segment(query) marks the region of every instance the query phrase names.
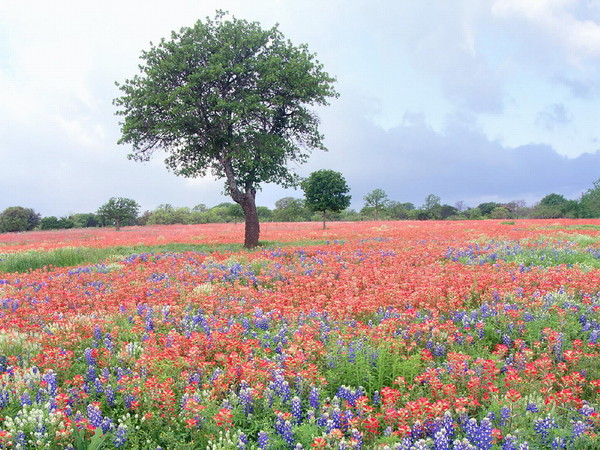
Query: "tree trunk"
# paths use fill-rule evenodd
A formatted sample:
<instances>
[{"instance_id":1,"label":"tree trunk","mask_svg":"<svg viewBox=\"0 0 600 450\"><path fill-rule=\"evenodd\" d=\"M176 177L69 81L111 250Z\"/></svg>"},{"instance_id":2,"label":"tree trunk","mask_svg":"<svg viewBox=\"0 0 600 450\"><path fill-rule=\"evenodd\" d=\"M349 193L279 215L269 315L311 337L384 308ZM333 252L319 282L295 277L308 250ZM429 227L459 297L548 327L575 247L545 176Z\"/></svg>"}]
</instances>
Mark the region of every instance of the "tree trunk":
<instances>
[{"instance_id":1,"label":"tree trunk","mask_svg":"<svg viewBox=\"0 0 600 450\"><path fill-rule=\"evenodd\" d=\"M321 212L323 213L323 229L326 229L326 213L325 211Z\"/></svg>"},{"instance_id":2,"label":"tree trunk","mask_svg":"<svg viewBox=\"0 0 600 450\"><path fill-rule=\"evenodd\" d=\"M245 237L244 248L253 248L259 245L260 226L255 201L256 189L250 185L245 187L245 191L241 190L237 182L231 160L223 156L220 160L224 170L231 197L236 203L240 204L244 213L245 221Z\"/></svg>"},{"instance_id":3,"label":"tree trunk","mask_svg":"<svg viewBox=\"0 0 600 450\"><path fill-rule=\"evenodd\" d=\"M253 248L259 245L259 241L260 229L259 220L256 207L255 198L255 194L249 193L244 194L241 204L245 218L245 237L244 248Z\"/></svg>"},{"instance_id":4,"label":"tree trunk","mask_svg":"<svg viewBox=\"0 0 600 450\"><path fill-rule=\"evenodd\" d=\"M121 230L120 229L120 221L119 219L115 219L116 232L117 231Z\"/></svg>"}]
</instances>

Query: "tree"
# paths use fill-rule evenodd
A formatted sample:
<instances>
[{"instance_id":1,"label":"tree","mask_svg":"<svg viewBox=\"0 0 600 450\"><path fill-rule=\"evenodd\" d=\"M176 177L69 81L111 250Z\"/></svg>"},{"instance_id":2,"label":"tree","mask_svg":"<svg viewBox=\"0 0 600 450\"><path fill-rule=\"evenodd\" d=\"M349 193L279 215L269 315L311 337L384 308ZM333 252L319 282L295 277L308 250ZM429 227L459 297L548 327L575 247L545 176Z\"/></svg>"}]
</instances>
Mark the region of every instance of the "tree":
<instances>
[{"instance_id":1,"label":"tree","mask_svg":"<svg viewBox=\"0 0 600 450\"><path fill-rule=\"evenodd\" d=\"M365 207L374 209L375 220L379 220L379 214L382 208L384 208L388 205L389 201L388 197L384 190L380 189L375 189L364 197Z\"/></svg>"},{"instance_id":2,"label":"tree","mask_svg":"<svg viewBox=\"0 0 600 450\"><path fill-rule=\"evenodd\" d=\"M326 226L326 211L339 212L347 208L350 204L351 196L347 195L349 189L344 178L341 173L331 170L324 169L312 173L301 184L305 194L305 203L308 208L313 211L322 213L323 221L323 230Z\"/></svg>"},{"instance_id":3,"label":"tree","mask_svg":"<svg viewBox=\"0 0 600 450\"><path fill-rule=\"evenodd\" d=\"M275 208L273 211L273 220L277 222L293 222L306 221L310 220L311 211L306 208L303 200L290 197L285 197L275 202Z\"/></svg>"},{"instance_id":4,"label":"tree","mask_svg":"<svg viewBox=\"0 0 600 450\"><path fill-rule=\"evenodd\" d=\"M540 200L539 204L534 207L532 214L534 218L557 218L564 217L568 208L569 202L563 195L552 193L547 195Z\"/></svg>"},{"instance_id":5,"label":"tree","mask_svg":"<svg viewBox=\"0 0 600 450\"><path fill-rule=\"evenodd\" d=\"M140 206L132 199L117 197L119 198L112 197L108 202L103 205L98 209L97 214L105 219L105 220L114 222L117 231L120 230L121 225L134 221L138 214Z\"/></svg>"},{"instance_id":6,"label":"tree","mask_svg":"<svg viewBox=\"0 0 600 450\"><path fill-rule=\"evenodd\" d=\"M600 178L593 183L593 187L583 194L580 201L581 217L586 218L596 218L600 217Z\"/></svg>"},{"instance_id":7,"label":"tree","mask_svg":"<svg viewBox=\"0 0 600 450\"><path fill-rule=\"evenodd\" d=\"M441 219L441 210L442 206L440 197L434 194L429 194L425 199L425 201L422 207L422 212L418 216L418 220L437 220Z\"/></svg>"},{"instance_id":8,"label":"tree","mask_svg":"<svg viewBox=\"0 0 600 450\"><path fill-rule=\"evenodd\" d=\"M35 228L40 222L41 216L32 209L19 206L6 208L0 215L0 232L12 232L29 231Z\"/></svg>"},{"instance_id":9,"label":"tree","mask_svg":"<svg viewBox=\"0 0 600 450\"><path fill-rule=\"evenodd\" d=\"M225 190L243 209L245 220L245 247L258 246L260 229L255 200L257 191L263 183L275 183L288 187L298 185L299 179L288 167L288 163L305 163L311 149L325 149L322 136L318 130L318 117L308 109L311 105L327 105L327 98L338 96L332 84L336 80L329 76L305 45L293 46L276 27L264 31L258 23L233 18L226 21L224 12L218 12L214 20L198 21L192 28L184 28L142 53L141 73L119 86L124 95L113 101L124 120L121 124L122 136L118 143L132 143L133 153L128 156L137 161L148 161L156 149L167 152L166 164L175 174L187 177L199 177L209 173L225 182Z\"/></svg>"},{"instance_id":10,"label":"tree","mask_svg":"<svg viewBox=\"0 0 600 450\"><path fill-rule=\"evenodd\" d=\"M487 216L497 207L503 206L501 204L494 202L486 202L478 205L477 207L480 211L483 216Z\"/></svg>"}]
</instances>

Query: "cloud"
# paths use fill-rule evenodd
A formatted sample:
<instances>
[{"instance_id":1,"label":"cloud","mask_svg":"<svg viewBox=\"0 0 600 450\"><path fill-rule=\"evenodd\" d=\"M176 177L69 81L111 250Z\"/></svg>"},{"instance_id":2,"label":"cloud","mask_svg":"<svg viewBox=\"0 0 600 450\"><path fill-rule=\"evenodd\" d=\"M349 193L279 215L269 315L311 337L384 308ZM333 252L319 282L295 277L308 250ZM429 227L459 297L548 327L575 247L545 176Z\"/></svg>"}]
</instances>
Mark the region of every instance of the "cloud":
<instances>
[{"instance_id":1,"label":"cloud","mask_svg":"<svg viewBox=\"0 0 600 450\"><path fill-rule=\"evenodd\" d=\"M531 204L553 191L574 199L598 178L597 169L600 165L600 151L571 158L560 155L550 145L533 143L514 147L506 147L500 141L490 140L477 126L470 115L450 117L444 129L437 131L428 125L423 115L407 113L405 122L387 131L364 119L346 117L339 122L340 128L326 131L326 135L336 142L339 134L345 136L345 146L342 153L315 156L323 166L344 172L352 190L354 208L361 208L363 196L374 189L383 188L390 198L399 201L410 201L419 206L427 195L432 193L441 196L444 202L451 204L461 200L472 206L487 200L504 201L523 199Z\"/></svg>"},{"instance_id":2,"label":"cloud","mask_svg":"<svg viewBox=\"0 0 600 450\"><path fill-rule=\"evenodd\" d=\"M534 27L537 33L531 35L536 39L551 44L562 51L563 56L573 64L580 64L587 58L591 58L597 62L600 58L600 15L598 10L577 0L496 0L492 6L492 13L499 18L521 20Z\"/></svg>"},{"instance_id":3,"label":"cloud","mask_svg":"<svg viewBox=\"0 0 600 450\"><path fill-rule=\"evenodd\" d=\"M553 104L546 107L544 110L539 112L536 119L536 124L543 129L550 131L552 131L559 127L566 125L572 121L572 117L566 109L564 105L560 104Z\"/></svg>"}]
</instances>

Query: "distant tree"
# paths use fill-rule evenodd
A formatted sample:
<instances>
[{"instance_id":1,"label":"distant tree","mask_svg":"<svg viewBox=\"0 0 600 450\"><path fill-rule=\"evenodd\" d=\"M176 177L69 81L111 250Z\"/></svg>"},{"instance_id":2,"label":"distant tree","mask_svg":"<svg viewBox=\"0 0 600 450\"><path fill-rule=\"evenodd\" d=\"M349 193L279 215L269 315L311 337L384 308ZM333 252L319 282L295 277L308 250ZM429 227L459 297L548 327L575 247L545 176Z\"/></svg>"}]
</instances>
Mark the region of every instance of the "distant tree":
<instances>
[{"instance_id":1,"label":"distant tree","mask_svg":"<svg viewBox=\"0 0 600 450\"><path fill-rule=\"evenodd\" d=\"M238 204L231 204L231 205L227 207L227 213L229 220L230 221L234 221L232 222L237 223L244 219L244 213L242 207ZM257 209L257 215L258 213L258 207Z\"/></svg>"},{"instance_id":2,"label":"distant tree","mask_svg":"<svg viewBox=\"0 0 600 450\"><path fill-rule=\"evenodd\" d=\"M271 209L267 207L263 206L258 206L257 209L257 213L261 221L271 221L273 217L273 213Z\"/></svg>"},{"instance_id":3,"label":"distant tree","mask_svg":"<svg viewBox=\"0 0 600 450\"><path fill-rule=\"evenodd\" d=\"M58 220L60 228L61 229L70 229L75 227L75 223L68 217L62 217Z\"/></svg>"},{"instance_id":4,"label":"distant tree","mask_svg":"<svg viewBox=\"0 0 600 450\"><path fill-rule=\"evenodd\" d=\"M106 220L114 223L117 232L123 224L127 224L132 222L136 219L140 207L138 203L131 199L118 197L113 197L98 209L97 214Z\"/></svg>"},{"instance_id":5,"label":"distant tree","mask_svg":"<svg viewBox=\"0 0 600 450\"><path fill-rule=\"evenodd\" d=\"M486 202L479 204L477 207L479 210L482 216L487 216L497 207L502 206L501 204L494 202Z\"/></svg>"},{"instance_id":6,"label":"distant tree","mask_svg":"<svg viewBox=\"0 0 600 450\"><path fill-rule=\"evenodd\" d=\"M178 175L195 178L210 173L225 180L226 191L243 209L245 217L245 247L255 247L259 242L260 229L255 200L257 191L262 183L277 183L285 187L297 185L298 179L287 164L306 162L309 149L324 149L323 138L318 129L319 121L310 106L327 104L328 97L338 96L333 87L334 79L327 74L305 45L293 46L276 27L264 31L258 23L235 19L225 20L225 13L219 12L214 20L198 21L192 28L184 28L142 53L141 74L119 86L124 95L114 101L124 119L120 143L133 143L133 160L148 161L155 150L167 151L166 165Z\"/></svg>"},{"instance_id":7,"label":"distant tree","mask_svg":"<svg viewBox=\"0 0 600 450\"><path fill-rule=\"evenodd\" d=\"M32 209L19 206L13 206L5 209L0 215L0 232L16 232L33 230L40 222L41 216Z\"/></svg>"},{"instance_id":8,"label":"distant tree","mask_svg":"<svg viewBox=\"0 0 600 450\"><path fill-rule=\"evenodd\" d=\"M71 220L76 228L81 228L96 227L100 225L100 220L95 214L91 213L78 213L76 214L71 214L67 219Z\"/></svg>"},{"instance_id":9,"label":"distant tree","mask_svg":"<svg viewBox=\"0 0 600 450\"><path fill-rule=\"evenodd\" d=\"M285 197L275 202L275 208L273 211L273 220L277 222L290 222L309 221L311 214L310 210L305 205L303 200L291 197Z\"/></svg>"},{"instance_id":10,"label":"distant tree","mask_svg":"<svg viewBox=\"0 0 600 450\"><path fill-rule=\"evenodd\" d=\"M372 208L374 214L375 220L378 220L380 215L381 210L386 207L389 202L388 197L384 190L380 189L374 189L373 191L364 196L365 206L367 208Z\"/></svg>"},{"instance_id":11,"label":"distant tree","mask_svg":"<svg viewBox=\"0 0 600 450\"><path fill-rule=\"evenodd\" d=\"M48 217L43 217L40 221L40 229L43 230L51 230L60 229L60 223L58 218L54 216L46 216Z\"/></svg>"},{"instance_id":12,"label":"distant tree","mask_svg":"<svg viewBox=\"0 0 600 450\"><path fill-rule=\"evenodd\" d=\"M430 194L425 198L425 201L421 208L422 212L417 215L418 220L441 220L441 210L442 206L441 203L441 199L438 195Z\"/></svg>"},{"instance_id":13,"label":"distant tree","mask_svg":"<svg viewBox=\"0 0 600 450\"><path fill-rule=\"evenodd\" d=\"M569 201L562 195L554 193L551 193L542 198L538 204L532 209L531 216L534 218L559 218L565 216L567 206Z\"/></svg>"},{"instance_id":14,"label":"distant tree","mask_svg":"<svg viewBox=\"0 0 600 450\"><path fill-rule=\"evenodd\" d=\"M446 204L444 204L440 206L439 211L439 215L441 220L445 220L451 218L455 218L456 216L459 212L457 208L453 206Z\"/></svg>"},{"instance_id":15,"label":"distant tree","mask_svg":"<svg viewBox=\"0 0 600 450\"><path fill-rule=\"evenodd\" d=\"M431 210L436 207L440 205L441 205L441 198L438 196L433 194L429 194L426 198L422 208L423 209L427 211Z\"/></svg>"},{"instance_id":16,"label":"distant tree","mask_svg":"<svg viewBox=\"0 0 600 450\"><path fill-rule=\"evenodd\" d=\"M207 208L205 204L197 204L199 205L195 205L192 209L192 212L206 212L207 210Z\"/></svg>"},{"instance_id":17,"label":"distant tree","mask_svg":"<svg viewBox=\"0 0 600 450\"><path fill-rule=\"evenodd\" d=\"M580 201L580 213L581 217L588 218L596 218L600 217L600 178L593 183L593 187L583 194Z\"/></svg>"},{"instance_id":18,"label":"distant tree","mask_svg":"<svg viewBox=\"0 0 600 450\"><path fill-rule=\"evenodd\" d=\"M414 205L410 204L413 208L407 208L407 203L402 203L395 201L389 201L386 207L386 211L391 219L404 220L409 219L409 212L414 209Z\"/></svg>"},{"instance_id":19,"label":"distant tree","mask_svg":"<svg viewBox=\"0 0 600 450\"><path fill-rule=\"evenodd\" d=\"M150 225L149 221L152 216L152 212L148 210L146 210L138 217L136 221L138 224L143 226Z\"/></svg>"},{"instance_id":20,"label":"distant tree","mask_svg":"<svg viewBox=\"0 0 600 450\"><path fill-rule=\"evenodd\" d=\"M504 206L496 206L487 216L491 219L508 219L512 218L512 214L510 210Z\"/></svg>"},{"instance_id":21,"label":"distant tree","mask_svg":"<svg viewBox=\"0 0 600 450\"><path fill-rule=\"evenodd\" d=\"M349 190L346 181L341 173L332 170L324 169L311 173L308 178L301 183L302 188L305 194L305 203L308 208L313 211L322 213L323 225L324 230L326 226L326 211L339 212L347 208L350 204L351 196L348 194Z\"/></svg>"}]
</instances>

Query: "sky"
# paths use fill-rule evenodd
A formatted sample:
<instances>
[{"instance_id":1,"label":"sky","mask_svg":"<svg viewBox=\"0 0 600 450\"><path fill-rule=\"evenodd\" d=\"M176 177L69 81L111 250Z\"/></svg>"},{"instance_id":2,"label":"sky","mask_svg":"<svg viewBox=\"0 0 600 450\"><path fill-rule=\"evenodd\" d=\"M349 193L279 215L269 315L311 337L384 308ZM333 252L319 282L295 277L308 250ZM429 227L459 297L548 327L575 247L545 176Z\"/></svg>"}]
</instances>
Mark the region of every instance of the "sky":
<instances>
[{"instance_id":1,"label":"sky","mask_svg":"<svg viewBox=\"0 0 600 450\"><path fill-rule=\"evenodd\" d=\"M132 148L117 144L121 130L113 101L121 93L115 85L137 75L141 52L176 30L215 15L217 9L227 10L237 18L260 22L265 29L277 24L281 32L296 45L305 43L336 81L339 97L317 111L328 152L314 151L307 164L292 167L302 177L322 168L342 172L351 190L353 209L364 207L364 196L376 188L383 189L391 200L422 205L428 194L438 195L443 203L476 206L481 202L523 200L531 206L551 192L575 200L600 178L600 0L186 0L106 0L99 2L55 0L3 0L0 4L0 211L12 205L32 208L43 216L93 212L111 197L134 198L145 211L166 203L176 206L214 205L232 200L223 194L223 180L181 178L168 171L160 154L145 164L126 159ZM273 208L278 198L303 196L302 191L265 184L257 195L257 204Z\"/></svg>"}]
</instances>

